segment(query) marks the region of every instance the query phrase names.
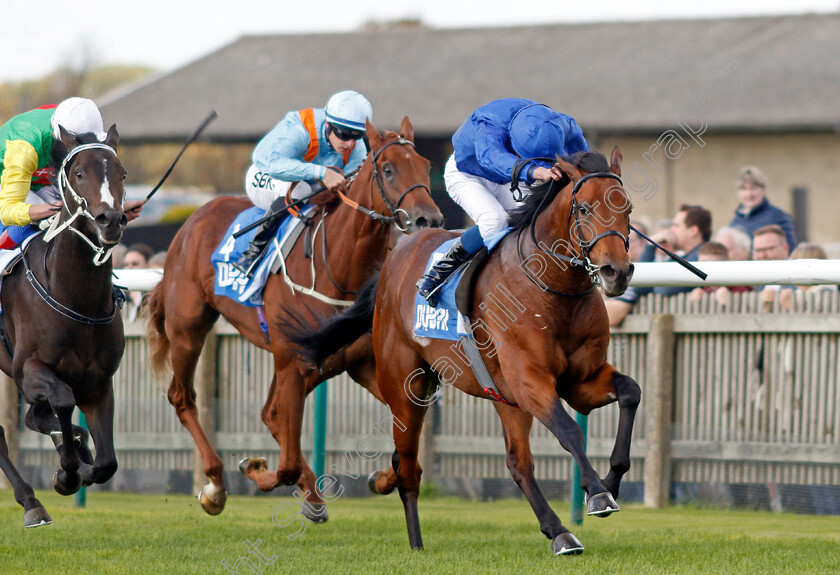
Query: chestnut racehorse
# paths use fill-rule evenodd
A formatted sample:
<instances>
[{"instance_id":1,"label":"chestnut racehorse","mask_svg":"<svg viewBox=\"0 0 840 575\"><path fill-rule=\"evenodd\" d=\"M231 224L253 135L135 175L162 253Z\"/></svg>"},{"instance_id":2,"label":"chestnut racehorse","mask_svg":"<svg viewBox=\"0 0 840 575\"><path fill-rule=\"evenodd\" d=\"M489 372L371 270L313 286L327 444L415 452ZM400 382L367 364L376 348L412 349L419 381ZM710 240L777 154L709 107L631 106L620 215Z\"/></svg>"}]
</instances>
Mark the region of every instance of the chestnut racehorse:
<instances>
[{"instance_id":1,"label":"chestnut racehorse","mask_svg":"<svg viewBox=\"0 0 840 575\"><path fill-rule=\"evenodd\" d=\"M151 293L149 330L153 367L160 374L169 359L173 373L167 396L183 425L189 430L201 455L209 482L198 495L202 506L211 516L222 512L227 498L222 461L211 445L199 421L195 402L194 373L204 340L221 313L252 344L273 353L275 371L261 417L281 448L277 470L268 470L264 459L243 460L239 468L265 492L279 485L297 484L306 499L302 512L315 522L327 521L326 506L315 487L316 477L301 454L300 439L305 397L321 382L344 371L378 397L369 335L327 361L320 373L315 371L293 351L278 326L290 320L285 310L310 322L334 314L337 307L291 290L280 275L270 275L263 292L264 309L269 329L270 343L262 331L255 309L214 293L215 272L211 255L238 214L252 205L248 199L226 197L212 200L191 216L177 234L168 252L163 279ZM393 222L407 231L442 224L442 215L432 200L429 188L430 163L414 151L412 126L407 117L402 121L400 133L388 132L383 136L368 123L366 131L372 148L347 192L348 201L333 209L324 204L316 215L312 225L321 225L322 240L314 241L312 260L305 258L303 241L299 241L286 259L286 270L292 281L309 282L311 265L316 267L315 291L331 299L348 300L385 260Z\"/></svg>"},{"instance_id":2,"label":"chestnut racehorse","mask_svg":"<svg viewBox=\"0 0 840 575\"><path fill-rule=\"evenodd\" d=\"M60 467L53 479L54 490L65 496L76 492L80 487L108 481L118 469L113 437L114 400L112 379L124 352L123 324L118 305L123 294L113 291L111 249L119 243L128 219L123 211L125 171L115 152L120 137L113 125L101 143L94 134L70 135L62 128L52 150L52 164L56 169L56 185L64 205L61 214L47 232L25 246L22 258L2 281L2 305L7 340L0 347L0 369L13 378L23 398L30 406L24 421L29 429L50 435L60 455ZM26 528L52 523L49 515L10 461L2 427L0 427L0 465L13 486L16 500L24 507ZM71 422L76 405L85 415L97 451L94 459L88 444L88 432Z\"/></svg>"},{"instance_id":3,"label":"chestnut racehorse","mask_svg":"<svg viewBox=\"0 0 840 575\"><path fill-rule=\"evenodd\" d=\"M423 275L431 254L444 241L453 237L451 232L426 230L409 237L390 253L379 275L366 284L354 307L323 322L320 330L295 335L294 340L316 363L372 327L378 386L393 414L395 447L392 469L371 474L370 485L375 493L386 494L397 488L403 503L411 548L423 548L417 508L421 471L418 461L419 439L425 411L440 380L476 397L500 399L495 404L504 428L508 468L538 517L542 532L551 540L555 554L578 554L584 548L552 511L535 480L528 434L533 416L548 428L574 459L581 471L581 485L587 495L587 514L604 517L620 509L615 502L622 476L628 471L632 428L641 393L636 382L606 362L610 334L605 306L595 283L610 297L624 292L634 271L627 252L631 203L620 181L622 154L615 148L609 166L603 154L589 152L558 159L552 171L559 180L533 191L511 218L512 231L495 247L474 282L470 317L475 339L497 390L479 384L457 343L414 335L416 282ZM619 406L619 423L608 475L602 481L585 455L583 432L563 406L563 401L582 414L617 401Z\"/></svg>"}]
</instances>

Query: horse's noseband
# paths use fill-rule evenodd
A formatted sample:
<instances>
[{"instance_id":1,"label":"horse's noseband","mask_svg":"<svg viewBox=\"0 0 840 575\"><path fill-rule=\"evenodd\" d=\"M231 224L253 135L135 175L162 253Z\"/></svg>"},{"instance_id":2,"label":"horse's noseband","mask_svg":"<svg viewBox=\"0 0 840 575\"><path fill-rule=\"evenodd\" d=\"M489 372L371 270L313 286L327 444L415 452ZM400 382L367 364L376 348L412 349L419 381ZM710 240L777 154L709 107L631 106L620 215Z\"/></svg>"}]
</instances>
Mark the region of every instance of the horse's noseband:
<instances>
[{"instance_id":1,"label":"horse's noseband","mask_svg":"<svg viewBox=\"0 0 840 575\"><path fill-rule=\"evenodd\" d=\"M412 224L409 213L399 207L406 196L412 191L419 188L424 189L431 196L430 188L426 184L420 183L411 186L402 193L395 204L385 190L378 167L377 160L384 150L393 145L409 145L414 148L414 143L401 137L381 147L372 157L373 175L381 197L392 216L392 221L401 232L406 233ZM405 219L404 224L402 220L403 216Z\"/></svg>"},{"instance_id":2,"label":"horse's noseband","mask_svg":"<svg viewBox=\"0 0 840 575\"><path fill-rule=\"evenodd\" d=\"M71 159L79 153L86 150L97 149L107 150L117 157L117 153L115 149L104 143L95 142L79 145L72 149L63 160L58 175L58 189L62 199L63 207L71 215L63 224L59 225L59 213L44 222L49 222L49 226L44 236L44 241L49 241L63 231L68 228L82 238L95 252L93 263L97 266L102 265L110 256L114 246L106 250L104 247L94 244L84 233L70 226L80 214L95 222L95 217L89 212L86 199L78 195L69 182L66 170ZM75 212L71 212L67 205L65 196L68 192L78 207Z\"/></svg>"}]
</instances>

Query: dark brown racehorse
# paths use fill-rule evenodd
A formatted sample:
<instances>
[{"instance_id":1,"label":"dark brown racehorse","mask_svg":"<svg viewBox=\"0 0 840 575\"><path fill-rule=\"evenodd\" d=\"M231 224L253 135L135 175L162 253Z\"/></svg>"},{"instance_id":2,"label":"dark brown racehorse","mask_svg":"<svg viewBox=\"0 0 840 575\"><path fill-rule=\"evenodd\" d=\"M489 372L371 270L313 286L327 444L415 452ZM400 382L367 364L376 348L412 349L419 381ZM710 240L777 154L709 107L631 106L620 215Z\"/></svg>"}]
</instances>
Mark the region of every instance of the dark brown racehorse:
<instances>
[{"instance_id":1,"label":"dark brown racehorse","mask_svg":"<svg viewBox=\"0 0 840 575\"><path fill-rule=\"evenodd\" d=\"M588 495L587 513L603 517L619 510L614 498L618 496L620 480L629 468L630 439L636 410L641 396L638 384L606 362L609 335L608 318L596 280L607 295L614 296L624 292L634 271L627 252L631 203L620 181L622 154L615 148L609 166L603 154L585 153L558 160L552 171L560 180L532 193L511 217L512 232L495 248L475 281L470 317L475 338L501 401L495 404L504 426L508 468L538 517L542 532L552 541L555 554L577 554L584 548L552 511L534 479L529 433L533 416L546 426L572 456L581 470L581 485ZM443 231L423 231L401 242L389 255L379 275L366 284L356 305L322 324L322 330L294 337L316 363L372 326L379 389L393 412L396 450L391 469L371 475L370 486L376 493L387 494L397 487L404 505L411 548L423 548L417 509L421 470L417 462L420 432L426 408L440 378L473 396L488 398L492 395L474 376L458 343L414 336L416 285L432 252L453 234ZM617 401L620 411L617 435L608 475L602 481L585 456L583 432L563 407L563 401L582 414Z\"/></svg>"},{"instance_id":2,"label":"dark brown racehorse","mask_svg":"<svg viewBox=\"0 0 840 575\"><path fill-rule=\"evenodd\" d=\"M278 326L290 320L286 310L312 324L318 319L337 313L337 307L292 291L279 275L270 276L264 290L265 313L269 325L270 343L260 328L255 309L214 293L215 270L209 258L238 214L253 205L246 199L220 198L210 202L191 216L176 236L168 252L163 280L151 293L149 330L154 368L160 372L169 358L173 371L168 396L182 424L190 431L204 461L204 472L210 480L199 496L203 509L213 516L223 510L227 497L222 461L213 448L198 419L193 381L196 364L206 336L221 313L251 343L274 354L275 372L261 417L281 448L277 470L268 470L264 459L244 460L239 468L265 492L281 484L297 484L307 501L302 511L315 522L326 521L326 510L315 486L315 476L301 454L300 439L305 396L320 382L344 371L382 400L376 387L369 335L325 363L322 372L313 371L290 346ZM310 265L316 265L315 291L334 299L353 300L355 293L385 260L393 222L407 230L441 225L442 217L429 192L429 162L414 151L412 123L405 117L399 134L387 132L384 137L369 124L366 129L372 149L346 194L350 201L319 212L312 224L321 225L324 241L315 241L312 261L306 259L301 238L285 262L290 279L309 285Z\"/></svg>"},{"instance_id":3,"label":"dark brown racehorse","mask_svg":"<svg viewBox=\"0 0 840 575\"><path fill-rule=\"evenodd\" d=\"M118 469L113 442L113 419L114 405L112 377L120 363L124 348L123 326L111 279L110 248L118 244L127 221L123 209L125 172L115 153L119 137L115 126L111 126L104 143L97 143L93 134L73 138L61 128L61 139L54 144L53 157L64 207L55 227L29 243L21 260L2 281L2 307L9 347L0 351L0 368L14 379L29 408L24 422L28 428L51 436L60 455L60 468L52 481L57 492L65 496L76 492L81 486L107 482ZM10 461L3 431L0 427L0 465L14 487L15 499L24 507L26 528L52 523L50 517ZM96 450L95 460L87 444L88 432L72 424L71 416L77 405L85 415Z\"/></svg>"}]
</instances>

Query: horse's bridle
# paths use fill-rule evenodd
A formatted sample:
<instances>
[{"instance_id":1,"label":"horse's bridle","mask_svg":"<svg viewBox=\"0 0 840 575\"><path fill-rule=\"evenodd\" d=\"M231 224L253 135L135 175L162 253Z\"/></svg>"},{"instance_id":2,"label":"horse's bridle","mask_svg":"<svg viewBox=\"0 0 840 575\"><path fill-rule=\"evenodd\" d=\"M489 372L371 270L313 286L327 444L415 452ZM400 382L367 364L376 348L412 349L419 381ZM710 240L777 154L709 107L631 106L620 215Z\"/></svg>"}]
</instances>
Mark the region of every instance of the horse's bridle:
<instances>
[{"instance_id":1,"label":"horse's bridle","mask_svg":"<svg viewBox=\"0 0 840 575\"><path fill-rule=\"evenodd\" d=\"M589 241L583 241L583 227L580 220L580 205L577 200L577 194L583 184L587 181L594 178L613 178L623 185L621 177L610 172L593 172L582 177L573 185L569 221L574 213L575 224L574 234L582 257L572 257L543 248L535 237L535 225L537 216L541 213L548 198L552 197L550 189L546 191L540 204L534 213L530 227L532 240L537 249L554 258L568 262L573 266L583 267L588 273L592 286L583 292L571 293L558 292L538 284L530 275L526 274L533 283L545 291L569 297L575 297L585 295L591 292L600 282L599 272L600 266L592 263L589 256L596 243L602 239L611 236L619 236L624 243L625 251L629 251L629 232L625 235L616 230L607 230L597 235ZM560 185L560 182L552 181L551 186ZM517 248L519 252L519 245L517 241Z\"/></svg>"},{"instance_id":2,"label":"horse's bridle","mask_svg":"<svg viewBox=\"0 0 840 575\"><path fill-rule=\"evenodd\" d=\"M77 194L69 182L66 171L69 162L74 156L83 151L93 149L102 149L110 152L117 158L116 150L104 143L95 142L80 145L72 149L63 160L58 175L57 187L62 199L62 208L67 210L70 217L63 223L59 225L60 214L56 214L46 221L50 224L43 239L48 242L68 228L82 238L92 249L95 253L93 260L94 265L99 266L105 263L111 255L116 244L106 250L103 246L95 244L82 232L70 226L78 216L84 216L95 222L95 218L88 209L86 200ZM77 205L75 212L71 212L64 196L68 193Z\"/></svg>"},{"instance_id":3,"label":"horse's bridle","mask_svg":"<svg viewBox=\"0 0 840 575\"><path fill-rule=\"evenodd\" d=\"M398 139L388 143L383 146L372 155L373 178L372 181L375 181L381 197L386 206L391 213L390 222L394 224L401 232L406 233L412 224L409 213L399 207L402 202L409 193L414 190L420 188L425 189L431 198L431 190L426 184L420 183L411 186L402 193L395 204L385 190L381 174L378 168L377 160L384 150L393 145L409 145L413 148L415 147L414 143L400 136ZM399 214L403 214L405 218L404 225Z\"/></svg>"}]
</instances>

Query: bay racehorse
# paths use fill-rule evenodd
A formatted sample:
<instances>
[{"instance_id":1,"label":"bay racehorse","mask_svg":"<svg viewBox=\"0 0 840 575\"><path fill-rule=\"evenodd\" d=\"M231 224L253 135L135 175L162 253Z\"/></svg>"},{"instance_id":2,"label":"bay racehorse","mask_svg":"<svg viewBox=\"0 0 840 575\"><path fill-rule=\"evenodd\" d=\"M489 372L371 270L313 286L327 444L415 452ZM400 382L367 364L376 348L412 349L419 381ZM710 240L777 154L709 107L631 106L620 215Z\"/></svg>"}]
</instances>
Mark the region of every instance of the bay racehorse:
<instances>
[{"instance_id":1,"label":"bay racehorse","mask_svg":"<svg viewBox=\"0 0 840 575\"><path fill-rule=\"evenodd\" d=\"M152 292L149 301L149 331L153 366L159 374L169 359L173 373L167 396L183 425L189 430L201 455L209 482L198 495L204 511L214 516L223 510L227 497L222 463L199 422L195 401L194 372L206 336L221 313L251 343L273 353L275 371L261 417L281 448L277 470L268 470L264 458L243 459L239 468L265 492L279 485L297 484L306 499L302 512L315 522L325 522L327 515L323 501L315 487L316 477L301 454L300 439L305 397L322 381L344 371L379 398L369 336L363 335L356 343L327 361L321 371L314 371L291 347L278 326L289 321L307 321L314 326L316 320L337 313L334 305L292 291L279 275L270 275L264 289L263 299L270 340L262 332L255 309L214 293L215 270L210 257L238 214L252 205L249 200L229 197L210 201L189 218L174 239L167 256L163 279ZM413 128L407 117L402 121L400 133L388 132L383 137L369 122L366 131L372 148L350 186L346 198L333 209L324 204L312 224L320 227L321 240L312 240L312 259L307 259L302 240L297 243L285 261L289 277L299 283L309 277L311 265L315 267L315 291L329 298L348 301L384 261L394 221L406 231L442 224L442 216L429 194L429 161L416 153L413 143Z\"/></svg>"},{"instance_id":2,"label":"bay racehorse","mask_svg":"<svg viewBox=\"0 0 840 575\"><path fill-rule=\"evenodd\" d=\"M397 488L403 503L411 548L423 548L417 508L421 471L418 461L419 438L425 412L440 380L476 397L493 399L504 428L508 468L537 515L542 532L551 540L555 554L578 554L584 548L552 511L535 480L529 438L532 416L548 428L581 469L581 485L587 495L587 514L604 517L620 509L616 503L621 477L629 470L631 432L641 393L636 381L618 371L605 360L610 336L606 310L596 282L609 297L624 293L634 270L627 253L631 202L620 181L622 156L616 147L608 164L604 155L589 152L558 159L552 171L559 180L533 191L510 219L512 230L493 250L475 279L469 316L474 337L496 389L479 383L457 343L414 335L416 282L423 274L431 253L444 241L453 237L452 232L425 230L404 240L390 253L378 277L374 276L363 288L358 301L346 311L323 322L320 330L296 334L294 340L315 364L372 327L379 389L393 413L395 448L392 469L372 474L369 481L372 490L383 495ZM563 401L582 414L617 401L619 406L619 423L608 475L602 481L586 457L582 431L563 406Z\"/></svg>"},{"instance_id":3,"label":"bay racehorse","mask_svg":"<svg viewBox=\"0 0 840 575\"><path fill-rule=\"evenodd\" d=\"M65 496L76 492L80 487L108 481L118 469L113 442L114 397L112 377L120 363L124 348L123 322L119 311L121 292L113 291L110 250L120 242L127 218L123 211L125 170L115 154L119 138L115 125L110 128L103 144L98 142L92 134L73 137L61 128L61 138L55 142L52 161L57 170L57 185L65 207L44 236L33 238L10 273L3 278L0 293L7 340L0 352L0 369L13 378L23 398L30 406L24 421L28 428L51 436L60 456L60 467L52 481L57 492ZM24 507L26 528L52 523L49 515L8 458L8 447L0 427L0 465L13 485L16 500ZM88 433L70 420L77 405L84 414L97 451L94 459L88 446Z\"/></svg>"}]
</instances>

